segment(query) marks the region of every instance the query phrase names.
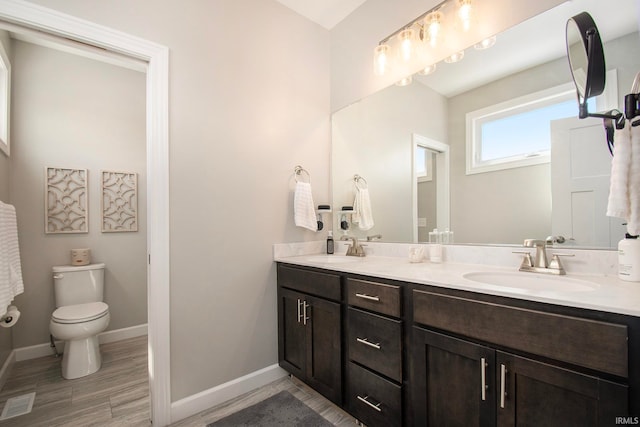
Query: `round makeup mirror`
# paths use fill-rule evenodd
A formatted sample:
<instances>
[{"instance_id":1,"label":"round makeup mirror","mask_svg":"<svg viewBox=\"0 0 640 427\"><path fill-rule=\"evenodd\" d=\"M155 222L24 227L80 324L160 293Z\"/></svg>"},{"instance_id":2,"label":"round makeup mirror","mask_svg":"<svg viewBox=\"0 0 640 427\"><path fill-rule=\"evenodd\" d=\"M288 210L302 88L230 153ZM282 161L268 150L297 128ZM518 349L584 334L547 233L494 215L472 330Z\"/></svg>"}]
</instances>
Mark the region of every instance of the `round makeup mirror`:
<instances>
[{"instance_id":1,"label":"round makeup mirror","mask_svg":"<svg viewBox=\"0 0 640 427\"><path fill-rule=\"evenodd\" d=\"M566 37L567 55L569 60L572 76L577 90L579 109L578 118L583 119L589 117L602 118L609 150L613 156L614 136L614 129L624 129L625 120L624 116L619 110L612 110L605 113L588 113L587 100L603 93L605 87L606 73L603 45L596 25L589 13L583 12L567 20L566 28Z\"/></svg>"},{"instance_id":2,"label":"round makeup mirror","mask_svg":"<svg viewBox=\"0 0 640 427\"><path fill-rule=\"evenodd\" d=\"M587 12L583 12L567 20L566 33L567 56L569 60L572 76L577 90L580 107L580 118L588 117L586 99L599 95L604 91L606 70L602 42L594 20Z\"/></svg>"}]
</instances>

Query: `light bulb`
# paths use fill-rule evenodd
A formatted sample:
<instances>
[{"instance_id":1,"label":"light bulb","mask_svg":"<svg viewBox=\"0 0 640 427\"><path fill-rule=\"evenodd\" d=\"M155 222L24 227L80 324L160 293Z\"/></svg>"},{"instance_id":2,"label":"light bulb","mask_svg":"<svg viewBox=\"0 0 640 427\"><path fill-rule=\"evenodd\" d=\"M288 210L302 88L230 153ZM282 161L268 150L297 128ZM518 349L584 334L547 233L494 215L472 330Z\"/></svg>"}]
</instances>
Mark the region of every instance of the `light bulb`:
<instances>
[{"instance_id":1,"label":"light bulb","mask_svg":"<svg viewBox=\"0 0 640 427\"><path fill-rule=\"evenodd\" d=\"M436 69L436 63L429 65L419 71L418 70L418 74L423 75L425 76L433 73Z\"/></svg>"},{"instance_id":2,"label":"light bulb","mask_svg":"<svg viewBox=\"0 0 640 427\"><path fill-rule=\"evenodd\" d=\"M389 56L390 52L390 45L382 44L377 46L374 50L374 74L377 76L382 76L386 74L389 70L391 65Z\"/></svg>"},{"instance_id":3,"label":"light bulb","mask_svg":"<svg viewBox=\"0 0 640 427\"><path fill-rule=\"evenodd\" d=\"M462 22L463 28L465 32L469 30L471 24L472 12L471 0L459 0L458 16Z\"/></svg>"},{"instance_id":4,"label":"light bulb","mask_svg":"<svg viewBox=\"0 0 640 427\"><path fill-rule=\"evenodd\" d=\"M431 13L426 16L424 22L424 26L426 29L426 39L431 47L435 47L437 44L440 36L443 16L441 12L436 11Z\"/></svg>"},{"instance_id":5,"label":"light bulb","mask_svg":"<svg viewBox=\"0 0 640 427\"><path fill-rule=\"evenodd\" d=\"M457 52L444 59L444 62L447 63L454 63L458 62L464 58L464 51L460 51L458 52Z\"/></svg>"},{"instance_id":6,"label":"light bulb","mask_svg":"<svg viewBox=\"0 0 640 427\"><path fill-rule=\"evenodd\" d=\"M412 76L410 75L408 76L403 78L395 83L398 86L407 86L411 84L412 82Z\"/></svg>"},{"instance_id":7,"label":"light bulb","mask_svg":"<svg viewBox=\"0 0 640 427\"><path fill-rule=\"evenodd\" d=\"M491 36L479 42L474 45L474 48L478 50L482 50L487 49L495 45L496 41L496 36Z\"/></svg>"},{"instance_id":8,"label":"light bulb","mask_svg":"<svg viewBox=\"0 0 640 427\"><path fill-rule=\"evenodd\" d=\"M400 61L405 63L410 62L414 58L416 45L415 40L415 31L412 29L405 29L398 34L399 46L398 52Z\"/></svg>"}]
</instances>

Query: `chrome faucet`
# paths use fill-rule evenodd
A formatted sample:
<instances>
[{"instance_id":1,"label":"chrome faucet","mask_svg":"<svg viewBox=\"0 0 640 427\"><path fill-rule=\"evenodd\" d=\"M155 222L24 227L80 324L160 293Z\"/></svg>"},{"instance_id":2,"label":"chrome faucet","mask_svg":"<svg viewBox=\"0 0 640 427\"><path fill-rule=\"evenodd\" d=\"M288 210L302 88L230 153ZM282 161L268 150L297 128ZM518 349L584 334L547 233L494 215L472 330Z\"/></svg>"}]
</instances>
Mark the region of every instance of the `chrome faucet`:
<instances>
[{"instance_id":1,"label":"chrome faucet","mask_svg":"<svg viewBox=\"0 0 640 427\"><path fill-rule=\"evenodd\" d=\"M566 275L566 272L560 261L560 256L575 256L572 254L552 254L552 260L548 261L546 250L546 245L549 240L524 239L524 247L536 248L535 258L533 260L529 251L514 251L514 253L524 254L524 258L520 266L519 271L543 273L562 275Z\"/></svg>"},{"instance_id":2,"label":"chrome faucet","mask_svg":"<svg viewBox=\"0 0 640 427\"><path fill-rule=\"evenodd\" d=\"M366 255L363 246L358 241L357 237L353 236L343 235L339 240L351 240L352 242L348 249L346 253L347 256L352 256L363 257Z\"/></svg>"}]
</instances>

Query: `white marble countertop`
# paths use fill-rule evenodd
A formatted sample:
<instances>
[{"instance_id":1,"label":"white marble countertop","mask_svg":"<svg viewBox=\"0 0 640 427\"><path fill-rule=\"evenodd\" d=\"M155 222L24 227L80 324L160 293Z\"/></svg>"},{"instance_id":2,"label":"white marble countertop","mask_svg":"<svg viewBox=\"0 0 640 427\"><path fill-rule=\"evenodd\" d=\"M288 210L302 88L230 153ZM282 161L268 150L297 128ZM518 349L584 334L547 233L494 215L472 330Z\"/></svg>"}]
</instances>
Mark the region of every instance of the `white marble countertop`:
<instances>
[{"instance_id":1,"label":"white marble countertop","mask_svg":"<svg viewBox=\"0 0 640 427\"><path fill-rule=\"evenodd\" d=\"M421 262L411 264L407 258L392 256L367 256L362 258L337 255L314 254L291 256L274 253L274 261L342 272L428 285L553 304L636 316L640 316L640 282L628 282L618 279L617 274L575 274L569 273L565 276L558 276L517 271L517 267L507 267L447 262L439 263ZM468 273L481 274L494 274L501 277L506 277L508 282L515 274L515 279L523 278L522 283L516 286L486 284L463 277ZM537 278L542 279L539 284L535 283Z\"/></svg>"}]
</instances>

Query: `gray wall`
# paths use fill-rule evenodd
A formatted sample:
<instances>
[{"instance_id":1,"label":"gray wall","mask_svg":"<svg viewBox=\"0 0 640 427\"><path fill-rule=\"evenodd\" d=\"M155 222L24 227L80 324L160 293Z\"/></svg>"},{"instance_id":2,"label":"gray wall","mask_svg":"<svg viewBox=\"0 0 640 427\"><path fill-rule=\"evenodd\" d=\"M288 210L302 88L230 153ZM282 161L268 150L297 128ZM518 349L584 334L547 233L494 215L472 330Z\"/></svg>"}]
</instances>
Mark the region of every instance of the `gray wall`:
<instances>
[{"instance_id":1,"label":"gray wall","mask_svg":"<svg viewBox=\"0 0 640 427\"><path fill-rule=\"evenodd\" d=\"M92 252L92 261L105 263L105 301L110 307L111 319L108 331L147 323L146 278L146 208L145 74L28 43L14 40L11 166L10 177L11 202L17 209L23 276L26 291L15 299L22 313L20 320L13 329L14 348L49 342L49 318L54 308L51 266L70 264L70 249L88 247ZM44 229L44 172L46 167L88 169L89 234L45 234ZM101 233L101 191L100 170L136 172L138 177L139 231L124 233Z\"/></svg>"},{"instance_id":2,"label":"gray wall","mask_svg":"<svg viewBox=\"0 0 640 427\"><path fill-rule=\"evenodd\" d=\"M4 152L0 151L0 201L7 203L10 203L9 184L10 165L9 158ZM0 367L4 364L12 349L12 330L10 329L0 328ZM12 60L11 43L7 32L3 31L0 31L0 41L9 57L10 61Z\"/></svg>"},{"instance_id":3,"label":"gray wall","mask_svg":"<svg viewBox=\"0 0 640 427\"><path fill-rule=\"evenodd\" d=\"M311 174L315 200L329 200L329 154L330 150L329 101L329 32L273 0L218 0L179 2L172 0L37 0L42 5L165 45L170 49L169 135L170 139L171 401L175 401L277 363L276 275L272 257L272 243L322 239L327 236L294 227L292 210L293 170L299 163Z\"/></svg>"},{"instance_id":4,"label":"gray wall","mask_svg":"<svg viewBox=\"0 0 640 427\"><path fill-rule=\"evenodd\" d=\"M380 233L385 242L413 242L413 212L412 173L413 133L447 144L446 123L447 99L424 85L416 83L406 87L391 86L343 109L333 114L332 157L333 205L338 208L353 204L354 192L353 174L364 176L368 184L375 225L371 230L363 231L353 227L349 233L361 237ZM338 223L340 217L334 214L334 230L340 230ZM335 234L340 237L341 232Z\"/></svg>"}]
</instances>

